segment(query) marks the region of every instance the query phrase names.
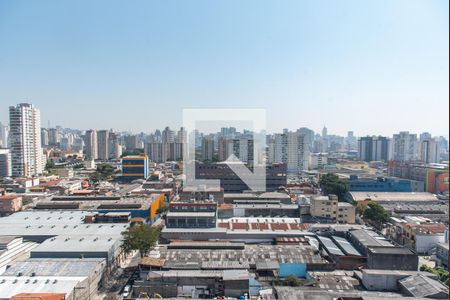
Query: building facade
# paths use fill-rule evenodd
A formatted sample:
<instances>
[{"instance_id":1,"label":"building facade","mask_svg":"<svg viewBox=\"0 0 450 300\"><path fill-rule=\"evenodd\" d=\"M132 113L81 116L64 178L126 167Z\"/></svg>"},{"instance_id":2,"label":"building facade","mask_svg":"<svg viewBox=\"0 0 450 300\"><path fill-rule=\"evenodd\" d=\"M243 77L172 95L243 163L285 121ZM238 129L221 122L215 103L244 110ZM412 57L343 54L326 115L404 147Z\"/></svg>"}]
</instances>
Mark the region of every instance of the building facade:
<instances>
[{"instance_id":1,"label":"building facade","mask_svg":"<svg viewBox=\"0 0 450 300\"><path fill-rule=\"evenodd\" d=\"M392 154L392 159L396 161L412 161L418 159L417 150L417 134L411 134L407 131L403 131L393 135L392 146L393 156Z\"/></svg>"},{"instance_id":2,"label":"building facade","mask_svg":"<svg viewBox=\"0 0 450 300\"><path fill-rule=\"evenodd\" d=\"M97 155L98 159L105 161L108 160L109 156L109 131L105 130L99 130L97 133L97 149L98 153Z\"/></svg>"},{"instance_id":3,"label":"building facade","mask_svg":"<svg viewBox=\"0 0 450 300\"><path fill-rule=\"evenodd\" d=\"M144 179L148 178L149 174L148 158L146 154L141 156L126 156L122 158L122 176L124 180L131 181L137 179Z\"/></svg>"},{"instance_id":4,"label":"building facade","mask_svg":"<svg viewBox=\"0 0 450 300\"><path fill-rule=\"evenodd\" d=\"M97 132L94 130L87 130L85 134L85 159L88 160L94 160L98 159L98 149L97 136Z\"/></svg>"},{"instance_id":5,"label":"building facade","mask_svg":"<svg viewBox=\"0 0 450 300\"><path fill-rule=\"evenodd\" d=\"M17 177L23 176L28 177L34 176L43 173L43 162L42 164L43 152L41 146L40 112L33 104L22 103L15 106L11 106L9 110L10 122L10 144L12 164L12 176Z\"/></svg>"},{"instance_id":6,"label":"building facade","mask_svg":"<svg viewBox=\"0 0 450 300\"><path fill-rule=\"evenodd\" d=\"M358 139L358 156L360 160L368 162L373 161L388 161L390 158L390 145L391 141L387 137L377 136L379 137L373 136L365 136L367 137L362 137Z\"/></svg>"},{"instance_id":7,"label":"building facade","mask_svg":"<svg viewBox=\"0 0 450 300\"><path fill-rule=\"evenodd\" d=\"M9 149L0 149L0 177L11 177L12 175L12 165L11 154Z\"/></svg>"}]
</instances>

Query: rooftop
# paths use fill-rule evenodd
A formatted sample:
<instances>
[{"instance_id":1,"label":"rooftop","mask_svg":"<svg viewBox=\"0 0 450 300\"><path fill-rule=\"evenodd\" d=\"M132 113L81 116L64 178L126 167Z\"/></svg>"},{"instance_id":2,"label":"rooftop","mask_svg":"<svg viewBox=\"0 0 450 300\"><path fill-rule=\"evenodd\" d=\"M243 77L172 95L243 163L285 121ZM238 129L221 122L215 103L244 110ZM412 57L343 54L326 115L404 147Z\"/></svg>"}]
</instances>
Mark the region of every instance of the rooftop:
<instances>
[{"instance_id":1,"label":"rooftop","mask_svg":"<svg viewBox=\"0 0 450 300\"><path fill-rule=\"evenodd\" d=\"M344 256L344 254L334 242L329 238L321 236L317 236L318 239L324 246L330 254L341 256Z\"/></svg>"},{"instance_id":2,"label":"rooftop","mask_svg":"<svg viewBox=\"0 0 450 300\"><path fill-rule=\"evenodd\" d=\"M394 247L394 245L393 245L383 237L379 235L375 232L370 230L360 229L362 230L356 230L350 231L350 234L362 244L366 247L377 246Z\"/></svg>"},{"instance_id":3,"label":"rooftop","mask_svg":"<svg viewBox=\"0 0 450 300\"><path fill-rule=\"evenodd\" d=\"M422 275L420 274L416 274L399 280L399 284L408 291L411 295L415 297L431 298L438 294L446 294L448 297L449 291L448 287L438 281Z\"/></svg>"},{"instance_id":4,"label":"rooftop","mask_svg":"<svg viewBox=\"0 0 450 300\"><path fill-rule=\"evenodd\" d=\"M415 255L412 251L407 248L403 247L399 247L387 246L389 247L383 246L380 247L376 246L372 246L368 247L368 253L381 254L387 254L406 255Z\"/></svg>"},{"instance_id":5,"label":"rooftop","mask_svg":"<svg viewBox=\"0 0 450 300\"><path fill-rule=\"evenodd\" d=\"M402 202L427 201L438 201L438 198L433 194L425 192L349 192L353 200L358 201L362 201L369 200L374 201L397 202L395 201Z\"/></svg>"},{"instance_id":6,"label":"rooftop","mask_svg":"<svg viewBox=\"0 0 450 300\"><path fill-rule=\"evenodd\" d=\"M78 277L74 276L70 277L50 276L19 276L21 277L13 276L0 276L0 299L8 299L17 294L22 293L63 293L67 296L71 294L76 286L82 281L86 279L86 277Z\"/></svg>"},{"instance_id":7,"label":"rooftop","mask_svg":"<svg viewBox=\"0 0 450 300\"><path fill-rule=\"evenodd\" d=\"M95 270L100 263L106 265L105 259L101 258L67 259L55 259L57 258L45 259L32 258L25 261L14 262L1 276L17 276L21 273L21 276L62 276L77 277L90 276Z\"/></svg>"},{"instance_id":8,"label":"rooftop","mask_svg":"<svg viewBox=\"0 0 450 300\"><path fill-rule=\"evenodd\" d=\"M317 263L325 263L326 261L322 259L315 247L308 245L246 245L244 249L185 249L172 249L162 246L159 250L159 258L165 259L165 268L174 269L245 269L260 262L259 267L262 263L266 263L272 266L276 263L308 263L312 264Z\"/></svg>"},{"instance_id":9,"label":"rooftop","mask_svg":"<svg viewBox=\"0 0 450 300\"><path fill-rule=\"evenodd\" d=\"M335 236L333 236L331 237L334 242L342 248L346 255L362 256L361 255L361 253L356 249L354 247L347 239L341 237Z\"/></svg>"},{"instance_id":10,"label":"rooftop","mask_svg":"<svg viewBox=\"0 0 450 300\"><path fill-rule=\"evenodd\" d=\"M15 194L7 194L5 195L0 196L0 201L5 200L11 200L21 197Z\"/></svg>"}]
</instances>

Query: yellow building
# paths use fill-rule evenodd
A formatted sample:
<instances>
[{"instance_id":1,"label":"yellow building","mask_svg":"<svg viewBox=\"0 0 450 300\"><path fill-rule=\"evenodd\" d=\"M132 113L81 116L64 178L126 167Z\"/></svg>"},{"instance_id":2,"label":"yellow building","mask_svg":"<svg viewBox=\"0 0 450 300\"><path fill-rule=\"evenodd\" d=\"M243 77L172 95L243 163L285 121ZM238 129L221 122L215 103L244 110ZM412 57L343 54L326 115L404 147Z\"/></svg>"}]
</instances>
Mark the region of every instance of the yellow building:
<instances>
[{"instance_id":1,"label":"yellow building","mask_svg":"<svg viewBox=\"0 0 450 300\"><path fill-rule=\"evenodd\" d=\"M338 223L345 224L351 224L355 223L356 209L354 206L349 203L345 202L338 202L337 196L333 195L327 196L320 196L312 197L310 203L310 213L312 216L332 219Z\"/></svg>"}]
</instances>

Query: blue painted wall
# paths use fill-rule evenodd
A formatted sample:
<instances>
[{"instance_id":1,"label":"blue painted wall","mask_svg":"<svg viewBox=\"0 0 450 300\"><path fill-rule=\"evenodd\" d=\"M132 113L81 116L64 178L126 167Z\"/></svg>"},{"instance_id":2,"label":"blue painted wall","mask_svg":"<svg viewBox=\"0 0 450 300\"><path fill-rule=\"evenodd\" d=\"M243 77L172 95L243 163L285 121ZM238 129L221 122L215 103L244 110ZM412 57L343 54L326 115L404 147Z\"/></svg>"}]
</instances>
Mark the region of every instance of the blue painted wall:
<instances>
[{"instance_id":1,"label":"blue painted wall","mask_svg":"<svg viewBox=\"0 0 450 300\"><path fill-rule=\"evenodd\" d=\"M280 277L284 278L290 275L295 275L299 277L305 277L306 275L306 264L297 264L281 263L280 265L279 274L280 272Z\"/></svg>"},{"instance_id":2,"label":"blue painted wall","mask_svg":"<svg viewBox=\"0 0 450 300\"><path fill-rule=\"evenodd\" d=\"M401 179L383 178L369 179L360 179L356 176L351 176L349 180L348 179L349 190L357 192L357 191L376 192L413 192L412 184L411 180Z\"/></svg>"}]
</instances>

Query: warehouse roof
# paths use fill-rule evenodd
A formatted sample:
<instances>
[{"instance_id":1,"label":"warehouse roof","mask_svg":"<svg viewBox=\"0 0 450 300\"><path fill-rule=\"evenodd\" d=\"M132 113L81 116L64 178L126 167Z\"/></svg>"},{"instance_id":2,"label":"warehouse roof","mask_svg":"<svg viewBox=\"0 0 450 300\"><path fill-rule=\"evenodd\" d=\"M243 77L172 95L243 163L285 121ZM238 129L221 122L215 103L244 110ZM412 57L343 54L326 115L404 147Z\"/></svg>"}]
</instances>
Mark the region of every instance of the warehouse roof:
<instances>
[{"instance_id":1,"label":"warehouse roof","mask_svg":"<svg viewBox=\"0 0 450 300\"><path fill-rule=\"evenodd\" d=\"M270 262L285 263L324 263L325 261L319 254L315 247L308 245L246 245L244 249L169 249L166 247L161 247L159 251L160 257L166 260L165 268L181 269L191 268L195 269L200 268L210 268L212 264L214 268L221 269L235 268L235 266L241 267L248 264L253 265L257 263L266 263ZM231 263L231 262L239 263L237 265Z\"/></svg>"},{"instance_id":2,"label":"warehouse roof","mask_svg":"<svg viewBox=\"0 0 450 300\"><path fill-rule=\"evenodd\" d=\"M420 274L416 274L399 280L399 285L408 291L413 297L434 298L435 295L439 294L446 295L448 298L449 292L449 288L438 281L422 275Z\"/></svg>"},{"instance_id":3,"label":"warehouse roof","mask_svg":"<svg viewBox=\"0 0 450 300\"><path fill-rule=\"evenodd\" d=\"M94 235L103 236L120 236L122 232L128 228L128 224L67 224L61 221L60 223L56 222L50 224L38 225L36 224L32 225L8 223L2 223L0 227L0 235L15 235L25 237L50 237L62 235L71 235L90 236Z\"/></svg>"},{"instance_id":4,"label":"warehouse roof","mask_svg":"<svg viewBox=\"0 0 450 300\"><path fill-rule=\"evenodd\" d=\"M353 246L347 239L340 237L337 236L333 236L331 237L338 246L343 249L343 251L345 254L350 255L361 256L361 253L353 247Z\"/></svg>"},{"instance_id":5,"label":"warehouse roof","mask_svg":"<svg viewBox=\"0 0 450 300\"><path fill-rule=\"evenodd\" d=\"M379 235L375 232L374 231L361 229L362 230L356 230L350 231L350 235L351 235L357 240L365 247L375 246L379 246L394 247L394 245L393 245L383 237Z\"/></svg>"},{"instance_id":6,"label":"warehouse roof","mask_svg":"<svg viewBox=\"0 0 450 300\"><path fill-rule=\"evenodd\" d=\"M95 270L99 264L106 264L105 259L101 258L67 259L59 259L55 258L47 259L32 258L25 261L19 261L12 264L1 276L19 276L62 276L77 277L90 276Z\"/></svg>"},{"instance_id":7,"label":"warehouse roof","mask_svg":"<svg viewBox=\"0 0 450 300\"><path fill-rule=\"evenodd\" d=\"M415 255L412 251L407 248L403 247L399 247L387 246L389 247L384 246L378 247L380 246L372 246L368 247L368 253L381 254L389 254L408 255Z\"/></svg>"},{"instance_id":8,"label":"warehouse roof","mask_svg":"<svg viewBox=\"0 0 450 300\"><path fill-rule=\"evenodd\" d=\"M110 236L104 235L98 235L96 236L92 235L88 236L84 235L61 235L46 240L31 251L31 255L33 258L36 253L52 253L50 252L64 253L68 252L72 253L77 252L88 253L109 252L113 249L118 247L122 237L119 235Z\"/></svg>"},{"instance_id":9,"label":"warehouse roof","mask_svg":"<svg viewBox=\"0 0 450 300\"><path fill-rule=\"evenodd\" d=\"M305 287L294 287L276 286L275 289L278 299L289 299L296 300L294 299L317 300L324 300L347 299L345 298L352 299L376 300L383 299L405 299L401 294L385 292L374 292L354 290L328 289L316 289L318 288L309 289Z\"/></svg>"},{"instance_id":10,"label":"warehouse roof","mask_svg":"<svg viewBox=\"0 0 450 300\"><path fill-rule=\"evenodd\" d=\"M358 201L363 201L368 200L380 202L380 201L387 202L402 202L425 201L438 201L437 197L433 194L426 192L349 192L353 200Z\"/></svg>"},{"instance_id":11,"label":"warehouse roof","mask_svg":"<svg viewBox=\"0 0 450 300\"><path fill-rule=\"evenodd\" d=\"M9 299L13 296L20 293L62 293L68 295L73 292L74 288L78 285L78 283L86 279L86 277L71 277L49 276L33 276L35 277L27 276L0 276L0 299Z\"/></svg>"},{"instance_id":12,"label":"warehouse roof","mask_svg":"<svg viewBox=\"0 0 450 300\"><path fill-rule=\"evenodd\" d=\"M328 253L335 255L343 256L344 254L334 242L329 238L322 236L317 236L317 237L319 240L324 246Z\"/></svg>"},{"instance_id":13,"label":"warehouse roof","mask_svg":"<svg viewBox=\"0 0 450 300\"><path fill-rule=\"evenodd\" d=\"M23 211L17 212L6 217L0 218L0 224L22 224L31 225L31 226L35 224L39 225L43 225L52 223L65 224L81 224L83 221L85 216L91 212L86 211L64 210L53 210L51 211Z\"/></svg>"}]
</instances>

